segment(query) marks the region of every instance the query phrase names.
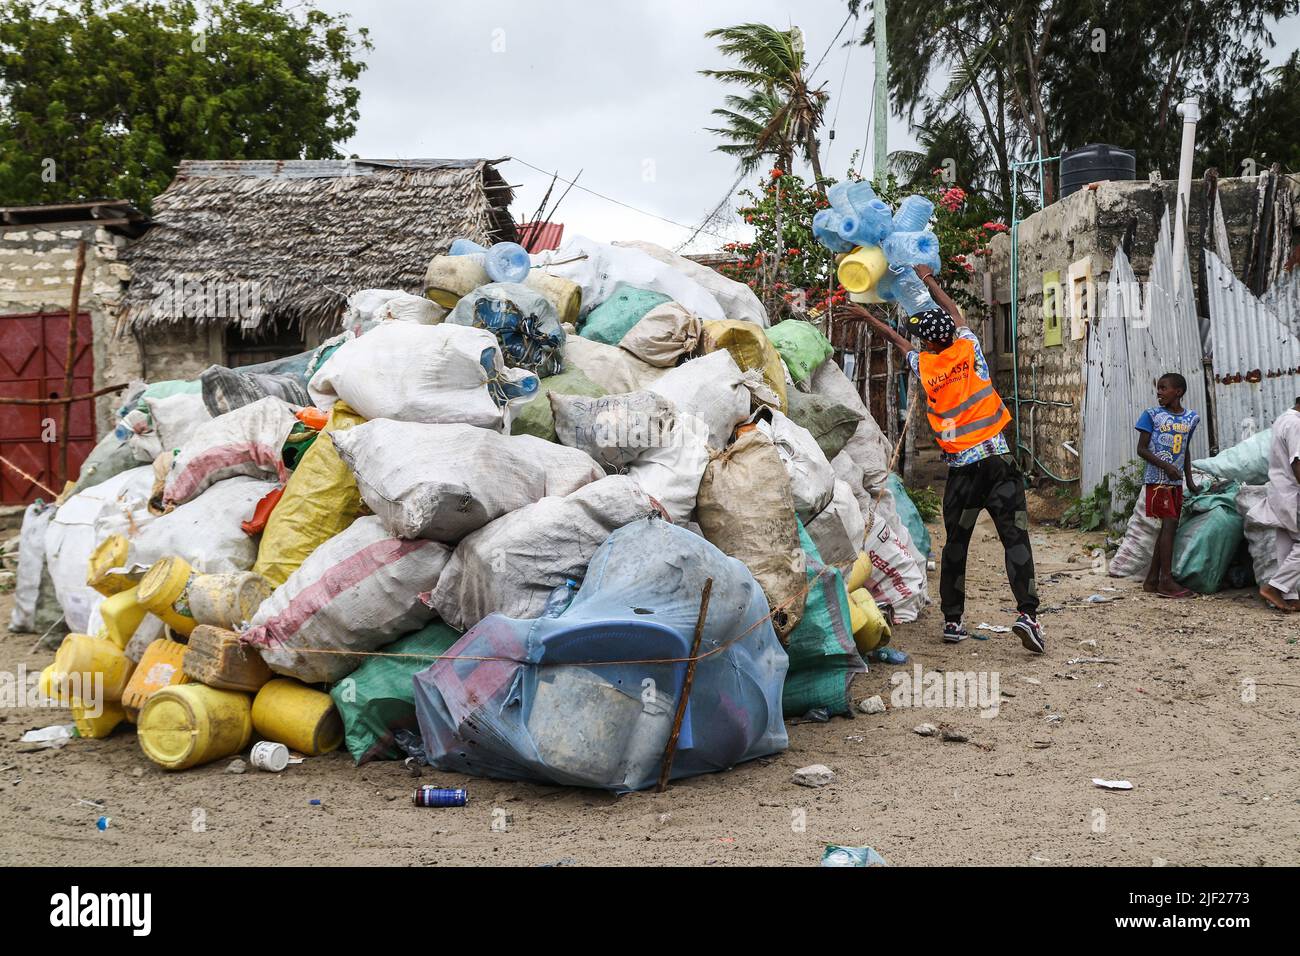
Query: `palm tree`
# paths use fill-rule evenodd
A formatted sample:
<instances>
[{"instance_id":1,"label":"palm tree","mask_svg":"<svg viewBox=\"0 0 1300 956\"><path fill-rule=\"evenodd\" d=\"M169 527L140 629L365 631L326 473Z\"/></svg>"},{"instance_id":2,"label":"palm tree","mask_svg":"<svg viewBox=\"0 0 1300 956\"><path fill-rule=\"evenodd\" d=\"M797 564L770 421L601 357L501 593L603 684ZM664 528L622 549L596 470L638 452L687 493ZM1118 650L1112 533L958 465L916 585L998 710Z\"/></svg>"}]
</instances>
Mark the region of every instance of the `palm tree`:
<instances>
[{"instance_id":1,"label":"palm tree","mask_svg":"<svg viewBox=\"0 0 1300 956\"><path fill-rule=\"evenodd\" d=\"M778 166L788 171L797 150L810 163L819 189L823 189L817 133L823 120L828 94L820 87L811 90L804 75L805 65L801 33L796 28L784 32L764 24L750 23L707 31L706 38L720 40L719 51L739 62L738 69L700 70L701 74L746 87L748 95L727 95L725 107L711 112L725 121L724 127L708 129L729 141L716 149L737 157L742 171L747 174L756 170L766 156L774 157Z\"/></svg>"}]
</instances>

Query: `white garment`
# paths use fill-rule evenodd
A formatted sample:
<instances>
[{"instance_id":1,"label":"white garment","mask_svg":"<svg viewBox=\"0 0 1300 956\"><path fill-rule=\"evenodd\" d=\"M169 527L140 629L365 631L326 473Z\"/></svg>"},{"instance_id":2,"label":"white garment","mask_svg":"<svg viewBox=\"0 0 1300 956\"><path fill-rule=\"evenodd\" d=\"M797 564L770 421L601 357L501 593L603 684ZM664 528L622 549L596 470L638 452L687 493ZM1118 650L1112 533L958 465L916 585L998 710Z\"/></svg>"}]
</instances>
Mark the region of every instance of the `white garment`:
<instances>
[{"instance_id":1,"label":"white garment","mask_svg":"<svg viewBox=\"0 0 1300 956\"><path fill-rule=\"evenodd\" d=\"M1277 590L1287 599L1295 599L1300 597L1300 535L1278 527L1276 531L1275 550L1278 566L1268 584Z\"/></svg>"},{"instance_id":2,"label":"white garment","mask_svg":"<svg viewBox=\"0 0 1300 956\"><path fill-rule=\"evenodd\" d=\"M1300 534L1300 486L1291 464L1300 457L1300 411L1289 409L1276 419L1272 427L1272 440L1269 452L1269 477L1265 499L1249 512L1252 519L1271 526L1285 529L1293 534Z\"/></svg>"}]
</instances>

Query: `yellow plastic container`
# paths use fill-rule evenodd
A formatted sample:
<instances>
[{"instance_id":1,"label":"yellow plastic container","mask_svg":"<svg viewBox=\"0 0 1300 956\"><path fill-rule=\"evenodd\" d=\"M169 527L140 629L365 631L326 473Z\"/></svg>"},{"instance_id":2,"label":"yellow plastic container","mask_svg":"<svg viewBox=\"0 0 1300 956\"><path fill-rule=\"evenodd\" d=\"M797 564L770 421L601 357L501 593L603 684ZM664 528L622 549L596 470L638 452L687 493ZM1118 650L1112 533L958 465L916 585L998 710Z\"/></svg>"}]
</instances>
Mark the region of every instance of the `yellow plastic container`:
<instances>
[{"instance_id":1,"label":"yellow plastic container","mask_svg":"<svg viewBox=\"0 0 1300 956\"><path fill-rule=\"evenodd\" d=\"M788 408L785 375L780 354L762 329L753 322L734 320L711 320L703 323L703 328L714 345L729 352L741 370L755 369L762 373L766 384L777 394L782 412Z\"/></svg>"},{"instance_id":2,"label":"yellow plastic container","mask_svg":"<svg viewBox=\"0 0 1300 956\"><path fill-rule=\"evenodd\" d=\"M888 261L878 246L858 246L842 258L836 271L840 282L849 293L864 293L873 288L888 269Z\"/></svg>"},{"instance_id":3,"label":"yellow plastic container","mask_svg":"<svg viewBox=\"0 0 1300 956\"><path fill-rule=\"evenodd\" d=\"M54 659L51 685L57 692L70 694L75 698L85 698L95 686L96 679L102 680L101 699L106 702L120 701L135 667L118 645L103 638L74 633L68 635L61 644Z\"/></svg>"},{"instance_id":4,"label":"yellow plastic container","mask_svg":"<svg viewBox=\"0 0 1300 956\"><path fill-rule=\"evenodd\" d=\"M850 593L865 587L870 577L871 566L869 558L864 552L860 552L858 558L849 572L845 581L846 588Z\"/></svg>"},{"instance_id":5,"label":"yellow plastic container","mask_svg":"<svg viewBox=\"0 0 1300 956\"><path fill-rule=\"evenodd\" d=\"M104 624L106 638L124 650L148 611L137 599L137 587L133 586L108 598L100 605L100 611Z\"/></svg>"},{"instance_id":6,"label":"yellow plastic container","mask_svg":"<svg viewBox=\"0 0 1300 956\"><path fill-rule=\"evenodd\" d=\"M247 571L224 574L201 574L195 576L188 589L190 611L196 623L232 630L251 620L262 602L269 598L274 588L262 575Z\"/></svg>"},{"instance_id":7,"label":"yellow plastic container","mask_svg":"<svg viewBox=\"0 0 1300 956\"><path fill-rule=\"evenodd\" d=\"M104 703L98 716L91 716L80 700L72 700L70 709L80 737L91 739L99 739L109 736L112 732L126 717L124 709L119 703Z\"/></svg>"},{"instance_id":8,"label":"yellow plastic container","mask_svg":"<svg viewBox=\"0 0 1300 956\"><path fill-rule=\"evenodd\" d=\"M329 694L313 689L298 681L286 678L278 678L261 687L253 702L252 715L253 725L262 738L281 743L306 756L316 756L330 751L339 746L343 738L342 720Z\"/></svg>"},{"instance_id":9,"label":"yellow plastic container","mask_svg":"<svg viewBox=\"0 0 1300 956\"><path fill-rule=\"evenodd\" d=\"M163 688L149 698L139 715L138 734L142 750L148 758L168 770L181 770L232 755L242 751L252 737L251 698L245 693L214 689L198 683Z\"/></svg>"},{"instance_id":10,"label":"yellow plastic container","mask_svg":"<svg viewBox=\"0 0 1300 956\"><path fill-rule=\"evenodd\" d=\"M145 575L137 587L137 600L181 635L188 636L197 623L190 611L188 600L188 588L195 574L188 562L178 557L167 557L156 562Z\"/></svg>"},{"instance_id":11,"label":"yellow plastic container","mask_svg":"<svg viewBox=\"0 0 1300 956\"><path fill-rule=\"evenodd\" d=\"M39 675L38 684L38 692L41 698L45 700L54 700L58 692L53 681L56 666L52 663L43 669Z\"/></svg>"},{"instance_id":12,"label":"yellow plastic container","mask_svg":"<svg viewBox=\"0 0 1300 956\"><path fill-rule=\"evenodd\" d=\"M888 644L892 636L892 631L886 619L867 590L862 588L849 592L851 623L855 643L860 653L866 654L883 645Z\"/></svg>"},{"instance_id":13,"label":"yellow plastic container","mask_svg":"<svg viewBox=\"0 0 1300 956\"><path fill-rule=\"evenodd\" d=\"M106 597L111 597L134 586L141 575L119 572L114 573L111 569L120 568L126 565L128 559L129 545L127 539L121 535L111 535L98 545L92 552L88 562L87 585Z\"/></svg>"},{"instance_id":14,"label":"yellow plastic container","mask_svg":"<svg viewBox=\"0 0 1300 956\"><path fill-rule=\"evenodd\" d=\"M581 291L579 286L569 280L534 269L530 273L524 284L540 293L554 305L561 323L576 324L580 310L581 300Z\"/></svg>"},{"instance_id":15,"label":"yellow plastic container","mask_svg":"<svg viewBox=\"0 0 1300 956\"><path fill-rule=\"evenodd\" d=\"M122 695L122 701L128 720L134 721L149 698L160 690L171 686L189 683L191 679L183 672L183 660L186 649L185 645L164 638L153 641L145 651Z\"/></svg>"}]
</instances>

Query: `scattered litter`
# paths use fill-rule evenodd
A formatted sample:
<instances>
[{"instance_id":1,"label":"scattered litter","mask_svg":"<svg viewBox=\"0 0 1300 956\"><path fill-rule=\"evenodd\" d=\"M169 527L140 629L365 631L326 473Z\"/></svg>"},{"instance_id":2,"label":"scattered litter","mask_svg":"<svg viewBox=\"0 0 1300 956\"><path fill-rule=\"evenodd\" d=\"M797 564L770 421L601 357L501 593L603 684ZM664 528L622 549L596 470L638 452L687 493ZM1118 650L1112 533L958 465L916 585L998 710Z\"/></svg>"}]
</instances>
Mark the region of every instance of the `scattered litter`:
<instances>
[{"instance_id":1,"label":"scattered litter","mask_svg":"<svg viewBox=\"0 0 1300 956\"><path fill-rule=\"evenodd\" d=\"M1058 723L1062 722L1063 718L1060 714L1050 714L1044 719L1048 723Z\"/></svg>"},{"instance_id":2,"label":"scattered litter","mask_svg":"<svg viewBox=\"0 0 1300 956\"><path fill-rule=\"evenodd\" d=\"M887 866L891 865L876 851L870 847L846 847L834 845L827 845L820 863L821 867L858 867Z\"/></svg>"},{"instance_id":3,"label":"scattered litter","mask_svg":"<svg viewBox=\"0 0 1300 956\"><path fill-rule=\"evenodd\" d=\"M1097 641L1094 639L1079 640L1079 644L1082 646L1093 647L1097 647Z\"/></svg>"},{"instance_id":4,"label":"scattered litter","mask_svg":"<svg viewBox=\"0 0 1300 956\"><path fill-rule=\"evenodd\" d=\"M829 722L831 718L831 714L828 708L822 707L811 709L803 714L802 716L789 721L790 724L815 723L825 723Z\"/></svg>"},{"instance_id":5,"label":"scattered litter","mask_svg":"<svg viewBox=\"0 0 1300 956\"><path fill-rule=\"evenodd\" d=\"M873 651L868 655L870 660L893 665L900 665L908 662L909 658L906 653L889 647L881 647Z\"/></svg>"},{"instance_id":6,"label":"scattered litter","mask_svg":"<svg viewBox=\"0 0 1300 956\"><path fill-rule=\"evenodd\" d=\"M20 739L20 743L40 745L36 749L59 748L65 746L70 739L77 735L75 723L64 725L52 725L44 728L31 730L25 733Z\"/></svg>"},{"instance_id":7,"label":"scattered litter","mask_svg":"<svg viewBox=\"0 0 1300 956\"><path fill-rule=\"evenodd\" d=\"M925 736L927 737L936 735L938 732L938 728L929 723L924 723L914 728L913 732L921 736Z\"/></svg>"},{"instance_id":8,"label":"scattered litter","mask_svg":"<svg viewBox=\"0 0 1300 956\"><path fill-rule=\"evenodd\" d=\"M1049 864L1052 862L1050 859L1040 855L1032 855L1029 859L1029 864L1032 866L1040 866Z\"/></svg>"},{"instance_id":9,"label":"scattered litter","mask_svg":"<svg viewBox=\"0 0 1300 956\"><path fill-rule=\"evenodd\" d=\"M969 736L964 732L951 728L944 727L941 731L941 739L946 742L951 742L962 743L969 742Z\"/></svg>"},{"instance_id":10,"label":"scattered litter","mask_svg":"<svg viewBox=\"0 0 1300 956\"><path fill-rule=\"evenodd\" d=\"M821 764L814 764L795 771L791 780L798 785L816 788L831 783L835 778L835 772L830 768Z\"/></svg>"},{"instance_id":11,"label":"scattered litter","mask_svg":"<svg viewBox=\"0 0 1300 956\"><path fill-rule=\"evenodd\" d=\"M1032 742L1032 746L1036 749L1048 749L1051 745L1051 741L1043 740L1036 740Z\"/></svg>"},{"instance_id":12,"label":"scattered litter","mask_svg":"<svg viewBox=\"0 0 1300 956\"><path fill-rule=\"evenodd\" d=\"M579 865L577 860L571 857L566 857L551 863L538 864L542 868L556 867L565 866L575 866Z\"/></svg>"},{"instance_id":13,"label":"scattered litter","mask_svg":"<svg viewBox=\"0 0 1300 956\"><path fill-rule=\"evenodd\" d=\"M1066 673L1057 673L1053 675L1053 676L1059 679L1072 680L1077 680L1079 679L1077 675Z\"/></svg>"},{"instance_id":14,"label":"scattered litter","mask_svg":"<svg viewBox=\"0 0 1300 956\"><path fill-rule=\"evenodd\" d=\"M313 798L309 800L309 805L317 806L322 804L321 799L317 798Z\"/></svg>"},{"instance_id":15,"label":"scattered litter","mask_svg":"<svg viewBox=\"0 0 1300 956\"><path fill-rule=\"evenodd\" d=\"M1081 657L1067 660L1067 665L1086 664L1118 664L1121 660L1101 657Z\"/></svg>"},{"instance_id":16,"label":"scattered litter","mask_svg":"<svg viewBox=\"0 0 1300 956\"><path fill-rule=\"evenodd\" d=\"M250 762L256 769L272 772L280 772L287 768L290 761L290 754L288 748L282 743L267 741L261 741L254 745L250 754Z\"/></svg>"},{"instance_id":17,"label":"scattered litter","mask_svg":"<svg viewBox=\"0 0 1300 956\"><path fill-rule=\"evenodd\" d=\"M106 816L99 816L96 822L97 829L101 832L106 831L111 821L111 818Z\"/></svg>"},{"instance_id":18,"label":"scattered litter","mask_svg":"<svg viewBox=\"0 0 1300 956\"><path fill-rule=\"evenodd\" d=\"M468 801L468 791L464 789L438 788L434 786L422 786L415 789L412 799L415 807L461 807L466 805ZM509 823L510 817L507 813L506 820Z\"/></svg>"},{"instance_id":19,"label":"scattered litter","mask_svg":"<svg viewBox=\"0 0 1300 956\"><path fill-rule=\"evenodd\" d=\"M1004 625L994 625L982 622L976 626L976 630L982 630L997 633L1011 633L1011 627Z\"/></svg>"},{"instance_id":20,"label":"scattered litter","mask_svg":"<svg viewBox=\"0 0 1300 956\"><path fill-rule=\"evenodd\" d=\"M865 735L847 735L844 739L848 742L860 743L865 741Z\"/></svg>"},{"instance_id":21,"label":"scattered litter","mask_svg":"<svg viewBox=\"0 0 1300 956\"><path fill-rule=\"evenodd\" d=\"M887 709L881 696L875 695L861 701L858 706L860 712L871 715L885 713Z\"/></svg>"},{"instance_id":22,"label":"scattered litter","mask_svg":"<svg viewBox=\"0 0 1300 956\"><path fill-rule=\"evenodd\" d=\"M1126 780L1106 780L1098 778L1092 778L1092 783L1099 788L1109 790L1125 791L1133 789L1133 784Z\"/></svg>"}]
</instances>

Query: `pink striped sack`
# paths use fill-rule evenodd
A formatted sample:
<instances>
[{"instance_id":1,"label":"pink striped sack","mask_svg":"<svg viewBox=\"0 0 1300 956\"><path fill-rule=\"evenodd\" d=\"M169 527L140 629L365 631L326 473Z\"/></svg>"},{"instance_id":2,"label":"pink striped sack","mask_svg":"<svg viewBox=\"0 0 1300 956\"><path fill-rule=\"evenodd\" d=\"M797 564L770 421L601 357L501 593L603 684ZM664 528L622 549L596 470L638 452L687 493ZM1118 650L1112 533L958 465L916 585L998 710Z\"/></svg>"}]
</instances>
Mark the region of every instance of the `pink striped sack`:
<instances>
[{"instance_id":1,"label":"pink striped sack","mask_svg":"<svg viewBox=\"0 0 1300 956\"><path fill-rule=\"evenodd\" d=\"M358 652L373 651L432 620L433 612L418 596L435 588L451 551L443 544L425 539L401 539L390 536L377 516L364 516L317 548L273 595L262 603L242 639L255 646L273 671L310 683L337 681L354 670L365 660Z\"/></svg>"},{"instance_id":2,"label":"pink striped sack","mask_svg":"<svg viewBox=\"0 0 1300 956\"><path fill-rule=\"evenodd\" d=\"M209 420L197 427L172 460L164 488L164 506L179 505L194 499L215 482L239 475L283 482L288 474L282 458L283 444L297 420L292 406L278 398L270 396Z\"/></svg>"}]
</instances>

